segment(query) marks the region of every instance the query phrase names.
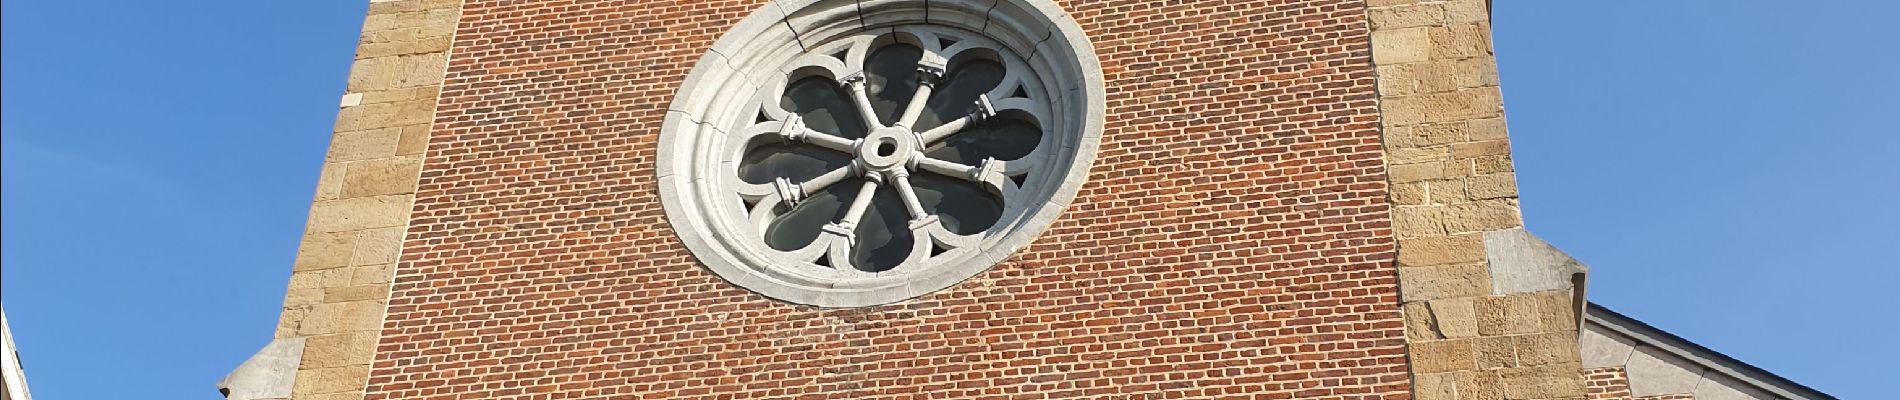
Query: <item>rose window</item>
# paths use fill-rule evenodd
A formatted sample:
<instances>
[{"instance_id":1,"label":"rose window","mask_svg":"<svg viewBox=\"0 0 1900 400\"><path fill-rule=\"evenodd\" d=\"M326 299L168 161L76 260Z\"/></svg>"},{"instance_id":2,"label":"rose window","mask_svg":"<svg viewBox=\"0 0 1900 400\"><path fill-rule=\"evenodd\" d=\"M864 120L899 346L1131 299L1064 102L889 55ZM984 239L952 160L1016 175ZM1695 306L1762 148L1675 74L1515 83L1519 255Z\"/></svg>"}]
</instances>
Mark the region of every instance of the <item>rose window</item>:
<instances>
[{"instance_id":1,"label":"rose window","mask_svg":"<svg viewBox=\"0 0 1900 400\"><path fill-rule=\"evenodd\" d=\"M942 289L984 270L1023 246L1051 223L1079 187L1100 128L1100 80L1090 52L1076 50L1069 38L1051 44L1057 22L1030 17L1001 21L989 10L972 10L959 23L921 24L903 22L925 16L898 3L890 8L839 12L811 5L801 13L763 15L784 25L742 21L695 70L676 99L661 137L661 193L671 224L702 262L729 281L781 300L824 306L858 306L888 303ZM865 27L877 16L894 24L887 27ZM935 16L957 16L954 8L941 8Z\"/></svg>"}]
</instances>

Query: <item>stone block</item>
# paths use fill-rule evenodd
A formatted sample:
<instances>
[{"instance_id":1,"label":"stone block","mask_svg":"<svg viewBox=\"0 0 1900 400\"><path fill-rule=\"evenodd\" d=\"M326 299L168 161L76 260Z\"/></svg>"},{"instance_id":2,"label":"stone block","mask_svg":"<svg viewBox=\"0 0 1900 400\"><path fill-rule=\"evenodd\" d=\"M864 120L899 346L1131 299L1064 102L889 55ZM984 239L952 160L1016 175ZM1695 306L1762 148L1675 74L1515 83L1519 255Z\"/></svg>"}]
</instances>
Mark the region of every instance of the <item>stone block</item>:
<instances>
[{"instance_id":1,"label":"stone block","mask_svg":"<svg viewBox=\"0 0 1900 400\"><path fill-rule=\"evenodd\" d=\"M1517 204L1512 200L1487 200L1454 204L1444 207L1442 214L1444 229L1451 233L1482 232L1521 227L1522 221Z\"/></svg>"},{"instance_id":2,"label":"stone block","mask_svg":"<svg viewBox=\"0 0 1900 400\"><path fill-rule=\"evenodd\" d=\"M1570 300L1567 292L1554 291L1546 293L1520 294L1479 298L1475 304L1479 322L1479 334L1483 336L1518 335L1551 332L1575 331L1575 312L1570 310Z\"/></svg>"},{"instance_id":3,"label":"stone block","mask_svg":"<svg viewBox=\"0 0 1900 400\"><path fill-rule=\"evenodd\" d=\"M1441 335L1450 338L1468 338L1478 336L1475 303L1473 298L1455 298L1429 301L1431 313L1435 320L1434 324Z\"/></svg>"},{"instance_id":4,"label":"stone block","mask_svg":"<svg viewBox=\"0 0 1900 400\"><path fill-rule=\"evenodd\" d=\"M435 100L413 100L385 103L370 103L339 110L334 129L339 132L352 132L429 123L433 115ZM381 152L374 156L358 158L356 159L384 157L395 154L395 145L400 138L398 130L392 129L388 131L387 148L387 152Z\"/></svg>"},{"instance_id":5,"label":"stone block","mask_svg":"<svg viewBox=\"0 0 1900 400\"><path fill-rule=\"evenodd\" d=\"M1444 7L1437 3L1426 3L1369 9L1368 16L1372 27L1375 31L1393 29L1444 25L1447 20L1447 13Z\"/></svg>"},{"instance_id":6,"label":"stone block","mask_svg":"<svg viewBox=\"0 0 1900 400\"><path fill-rule=\"evenodd\" d=\"M1428 162L1424 163L1390 165L1387 178L1396 183L1416 182L1427 180L1453 178L1465 175L1462 164L1451 162Z\"/></svg>"},{"instance_id":7,"label":"stone block","mask_svg":"<svg viewBox=\"0 0 1900 400\"><path fill-rule=\"evenodd\" d=\"M400 138L398 142L396 154L400 156L422 155L426 150L429 139L430 127L426 124L405 126L400 128Z\"/></svg>"},{"instance_id":8,"label":"stone block","mask_svg":"<svg viewBox=\"0 0 1900 400\"><path fill-rule=\"evenodd\" d=\"M330 287L323 288L323 301L327 303L342 302L350 302L368 300L387 300L389 293L389 284L371 284L369 285L361 285Z\"/></svg>"},{"instance_id":9,"label":"stone block","mask_svg":"<svg viewBox=\"0 0 1900 400\"><path fill-rule=\"evenodd\" d=\"M1470 339L1473 345L1474 359L1479 369L1484 370L1516 367L1520 365L1515 351L1515 337L1509 336L1495 336Z\"/></svg>"},{"instance_id":10,"label":"stone block","mask_svg":"<svg viewBox=\"0 0 1900 400\"><path fill-rule=\"evenodd\" d=\"M1442 206L1401 206L1392 209L1393 227L1396 234L1402 238L1426 236L1442 236L1446 234L1444 222L1445 216Z\"/></svg>"},{"instance_id":11,"label":"stone block","mask_svg":"<svg viewBox=\"0 0 1900 400\"><path fill-rule=\"evenodd\" d=\"M1485 233L1486 258L1491 270L1494 286L1493 294L1536 293L1545 296L1551 291L1571 293L1578 275L1587 273L1588 268L1550 244L1522 229L1509 229ZM1563 312L1574 319L1581 310L1571 310ZM1573 322L1570 329L1575 330ZM1563 304L1567 308L1573 305Z\"/></svg>"},{"instance_id":12,"label":"stone block","mask_svg":"<svg viewBox=\"0 0 1900 400\"><path fill-rule=\"evenodd\" d=\"M1504 140L1508 139L1508 134L1506 118L1493 118L1475 119L1466 121L1467 126L1468 140L1476 141L1497 140Z\"/></svg>"},{"instance_id":13,"label":"stone block","mask_svg":"<svg viewBox=\"0 0 1900 400\"><path fill-rule=\"evenodd\" d=\"M217 386L225 395L227 400L261 400L290 398L297 378L298 362L305 355L306 339L299 337L276 339L255 353L238 367L218 382Z\"/></svg>"},{"instance_id":14,"label":"stone block","mask_svg":"<svg viewBox=\"0 0 1900 400\"><path fill-rule=\"evenodd\" d=\"M1422 205L1428 202L1429 196L1427 184L1423 182L1408 182L1406 183L1395 183L1390 185L1388 189L1391 200L1397 205Z\"/></svg>"},{"instance_id":15,"label":"stone block","mask_svg":"<svg viewBox=\"0 0 1900 400\"><path fill-rule=\"evenodd\" d=\"M1471 340L1444 340L1435 341L1412 342L1411 347L1414 373L1423 374L1473 370L1475 366Z\"/></svg>"},{"instance_id":16,"label":"stone block","mask_svg":"<svg viewBox=\"0 0 1900 400\"><path fill-rule=\"evenodd\" d=\"M370 364L378 336L377 332L346 332L336 334L312 336L307 339L307 343L301 365L301 369L317 369Z\"/></svg>"},{"instance_id":17,"label":"stone block","mask_svg":"<svg viewBox=\"0 0 1900 400\"><path fill-rule=\"evenodd\" d=\"M389 264L356 266L351 268L354 272L349 285L387 284L392 281L395 264Z\"/></svg>"},{"instance_id":18,"label":"stone block","mask_svg":"<svg viewBox=\"0 0 1900 400\"><path fill-rule=\"evenodd\" d=\"M1378 65L1389 65L1424 61L1428 59L1431 53L1432 28L1419 28L1381 30L1373 31L1372 36L1373 58Z\"/></svg>"},{"instance_id":19,"label":"stone block","mask_svg":"<svg viewBox=\"0 0 1900 400\"><path fill-rule=\"evenodd\" d=\"M366 384L369 367L364 365L309 369L303 369L298 372L299 376L292 391L295 398L302 398L306 395L311 395L357 391L361 391Z\"/></svg>"},{"instance_id":20,"label":"stone block","mask_svg":"<svg viewBox=\"0 0 1900 400\"><path fill-rule=\"evenodd\" d=\"M1500 383L1505 399L1539 399L1570 398L1586 392L1580 365L1572 363L1504 369L1499 371Z\"/></svg>"},{"instance_id":21,"label":"stone block","mask_svg":"<svg viewBox=\"0 0 1900 400\"><path fill-rule=\"evenodd\" d=\"M1425 122L1460 122L1471 119L1494 118L1503 116L1503 106L1501 92L1495 87L1485 87L1407 97L1421 104L1412 107L1422 107Z\"/></svg>"},{"instance_id":22,"label":"stone block","mask_svg":"<svg viewBox=\"0 0 1900 400\"><path fill-rule=\"evenodd\" d=\"M1405 303L1402 307L1402 312L1404 317L1407 340L1415 342L1447 339L1439 333L1435 325L1436 320L1428 303L1420 301Z\"/></svg>"},{"instance_id":23,"label":"stone block","mask_svg":"<svg viewBox=\"0 0 1900 400\"><path fill-rule=\"evenodd\" d=\"M1419 400L1455 400L1460 399L1457 390L1457 384L1454 373L1434 373L1430 374L1414 374L1412 399Z\"/></svg>"},{"instance_id":24,"label":"stone block","mask_svg":"<svg viewBox=\"0 0 1900 400\"><path fill-rule=\"evenodd\" d=\"M1462 122L1419 125L1412 126L1401 134L1394 134L1394 131L1388 131L1388 146L1407 147L1424 147L1445 145L1464 142L1467 137L1467 123Z\"/></svg>"},{"instance_id":25,"label":"stone block","mask_svg":"<svg viewBox=\"0 0 1900 400\"><path fill-rule=\"evenodd\" d=\"M343 171L342 165L335 163L326 163L322 168L318 179L315 197L316 201L329 200L335 200L340 196Z\"/></svg>"},{"instance_id":26,"label":"stone block","mask_svg":"<svg viewBox=\"0 0 1900 400\"><path fill-rule=\"evenodd\" d=\"M384 308L384 301L365 300L342 303L328 303L312 306L310 312L298 327L298 334L310 336L359 331L371 331L379 328Z\"/></svg>"},{"instance_id":27,"label":"stone block","mask_svg":"<svg viewBox=\"0 0 1900 400\"><path fill-rule=\"evenodd\" d=\"M447 53L424 53L360 59L353 64L346 88L348 92L368 92L439 85L446 67Z\"/></svg>"},{"instance_id":28,"label":"stone block","mask_svg":"<svg viewBox=\"0 0 1900 400\"><path fill-rule=\"evenodd\" d=\"M293 271L313 271L348 266L351 259L351 254L355 245L355 235L350 233L316 232L305 236L300 245L294 262Z\"/></svg>"},{"instance_id":29,"label":"stone block","mask_svg":"<svg viewBox=\"0 0 1900 400\"><path fill-rule=\"evenodd\" d=\"M1477 157L1470 160L1470 170L1475 174L1491 174L1507 172L1514 172L1514 166L1510 155L1496 155L1494 156L1487 156Z\"/></svg>"},{"instance_id":30,"label":"stone block","mask_svg":"<svg viewBox=\"0 0 1900 400\"><path fill-rule=\"evenodd\" d=\"M1467 159L1482 156L1501 155L1510 154L1510 148L1508 140L1490 140L1488 141L1476 141L1452 144L1451 149L1451 154L1454 159Z\"/></svg>"},{"instance_id":31,"label":"stone block","mask_svg":"<svg viewBox=\"0 0 1900 400\"><path fill-rule=\"evenodd\" d=\"M371 229L357 232L356 245L352 259L352 265L374 265L395 263L399 257L406 226Z\"/></svg>"},{"instance_id":32,"label":"stone block","mask_svg":"<svg viewBox=\"0 0 1900 400\"><path fill-rule=\"evenodd\" d=\"M1448 60L1475 57L1491 56L1490 29L1488 23L1480 22L1429 28L1429 41L1431 46L1429 57L1436 59L1444 59Z\"/></svg>"},{"instance_id":33,"label":"stone block","mask_svg":"<svg viewBox=\"0 0 1900 400\"><path fill-rule=\"evenodd\" d=\"M328 160L332 163L346 162L395 156L400 133L398 129L389 128L363 131L340 132L332 136ZM336 190L341 191L341 168L336 165L326 165L326 174L330 168L338 168L335 180ZM372 106L359 106L351 109L364 108Z\"/></svg>"},{"instance_id":34,"label":"stone block","mask_svg":"<svg viewBox=\"0 0 1900 400\"><path fill-rule=\"evenodd\" d=\"M1476 371L1474 372L1463 372L1453 375L1455 380L1460 400L1499 400L1503 398L1503 391L1501 387L1501 377L1493 371Z\"/></svg>"},{"instance_id":35,"label":"stone block","mask_svg":"<svg viewBox=\"0 0 1900 400\"><path fill-rule=\"evenodd\" d=\"M1416 164L1434 162L1444 162L1451 159L1448 146L1436 146L1425 148L1389 148L1387 152L1387 164L1394 165ZM1447 163L1444 165L1449 166L1454 164ZM1410 129L1409 128L1397 128L1399 129Z\"/></svg>"},{"instance_id":36,"label":"stone block","mask_svg":"<svg viewBox=\"0 0 1900 400\"><path fill-rule=\"evenodd\" d=\"M389 103L396 102L423 101L435 101L439 93L440 86L429 85L424 86L392 89L360 93L363 97L361 104Z\"/></svg>"},{"instance_id":37,"label":"stone block","mask_svg":"<svg viewBox=\"0 0 1900 400\"><path fill-rule=\"evenodd\" d=\"M1561 331L1511 337L1517 358L1518 364L1526 366L1531 366L1557 364L1577 364L1581 362L1578 346L1578 341L1576 333L1567 331Z\"/></svg>"},{"instance_id":38,"label":"stone block","mask_svg":"<svg viewBox=\"0 0 1900 400\"><path fill-rule=\"evenodd\" d=\"M1460 234L1440 237L1424 237L1399 240L1398 260L1399 266L1425 266L1481 262L1485 259L1482 234Z\"/></svg>"},{"instance_id":39,"label":"stone block","mask_svg":"<svg viewBox=\"0 0 1900 400\"><path fill-rule=\"evenodd\" d=\"M345 176L341 191L340 198L347 199L360 197L408 194L415 192L422 161L419 156L374 159L348 163L345 169Z\"/></svg>"},{"instance_id":40,"label":"stone block","mask_svg":"<svg viewBox=\"0 0 1900 400\"><path fill-rule=\"evenodd\" d=\"M1473 200L1484 200L1514 198L1518 196L1518 189L1514 173L1507 172L1472 176L1465 180L1466 186L1465 190L1467 198Z\"/></svg>"},{"instance_id":41,"label":"stone block","mask_svg":"<svg viewBox=\"0 0 1900 400\"><path fill-rule=\"evenodd\" d=\"M1447 11L1448 23L1486 22L1490 21L1489 12L1489 0L1451 0L1442 4Z\"/></svg>"},{"instance_id":42,"label":"stone block","mask_svg":"<svg viewBox=\"0 0 1900 400\"><path fill-rule=\"evenodd\" d=\"M310 229L320 232L340 232L389 227L398 227L406 224L411 204L411 196L407 195L364 197L318 202L313 205L309 223Z\"/></svg>"},{"instance_id":43,"label":"stone block","mask_svg":"<svg viewBox=\"0 0 1900 400\"><path fill-rule=\"evenodd\" d=\"M1487 269L1482 264L1464 264L1426 267L1402 267L1399 271L1401 297L1407 302L1466 297L1482 296L1489 293L1490 285Z\"/></svg>"}]
</instances>

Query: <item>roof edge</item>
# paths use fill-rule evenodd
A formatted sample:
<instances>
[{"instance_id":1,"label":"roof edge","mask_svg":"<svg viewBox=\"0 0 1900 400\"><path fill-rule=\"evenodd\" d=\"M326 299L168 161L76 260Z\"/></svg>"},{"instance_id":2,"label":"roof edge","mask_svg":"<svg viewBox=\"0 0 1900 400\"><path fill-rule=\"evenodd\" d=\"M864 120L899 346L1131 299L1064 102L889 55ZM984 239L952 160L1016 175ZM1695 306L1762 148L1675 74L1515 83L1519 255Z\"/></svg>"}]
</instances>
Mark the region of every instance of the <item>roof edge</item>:
<instances>
[{"instance_id":1,"label":"roof edge","mask_svg":"<svg viewBox=\"0 0 1900 400\"><path fill-rule=\"evenodd\" d=\"M1642 343L1649 345L1702 366L1712 372L1720 373L1783 398L1801 400L1839 400L1833 396L1729 356L1620 313L1591 301L1588 305L1585 320L1594 323Z\"/></svg>"}]
</instances>

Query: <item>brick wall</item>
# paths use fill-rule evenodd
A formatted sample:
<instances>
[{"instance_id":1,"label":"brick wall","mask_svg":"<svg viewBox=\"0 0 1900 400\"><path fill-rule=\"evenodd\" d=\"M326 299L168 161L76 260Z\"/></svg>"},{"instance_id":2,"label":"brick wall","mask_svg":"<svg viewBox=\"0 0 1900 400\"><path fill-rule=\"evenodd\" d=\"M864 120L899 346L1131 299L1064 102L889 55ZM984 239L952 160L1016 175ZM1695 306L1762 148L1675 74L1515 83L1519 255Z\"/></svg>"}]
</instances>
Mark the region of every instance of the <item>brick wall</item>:
<instances>
[{"instance_id":1,"label":"brick wall","mask_svg":"<svg viewBox=\"0 0 1900 400\"><path fill-rule=\"evenodd\" d=\"M681 79L721 32L765 2L751 1L468 1L462 8L368 385L369 398L730 397L1098 397L1118 394L1202 398L1250 394L1281 398L1400 398L1409 387L1392 230L1366 4L1360 1L1061 1L1092 37L1108 78L1107 130L1090 180L1066 214L1032 246L982 275L943 291L892 306L823 311L772 301L726 283L694 262L669 231L655 195L654 147L664 110Z\"/></svg>"}]
</instances>

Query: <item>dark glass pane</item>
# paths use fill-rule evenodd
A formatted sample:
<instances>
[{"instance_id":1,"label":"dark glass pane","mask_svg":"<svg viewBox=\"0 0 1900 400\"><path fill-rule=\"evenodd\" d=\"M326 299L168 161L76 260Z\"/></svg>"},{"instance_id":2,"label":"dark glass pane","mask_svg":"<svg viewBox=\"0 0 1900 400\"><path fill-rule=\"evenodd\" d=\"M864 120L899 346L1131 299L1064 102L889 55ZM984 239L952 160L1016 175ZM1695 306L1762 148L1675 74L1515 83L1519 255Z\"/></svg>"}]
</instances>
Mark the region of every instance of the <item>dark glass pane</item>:
<instances>
[{"instance_id":1,"label":"dark glass pane","mask_svg":"<svg viewBox=\"0 0 1900 400\"><path fill-rule=\"evenodd\" d=\"M893 44L874 50L866 61L867 89L871 104L884 123L889 124L896 122L900 114L916 91L918 84L918 62L922 57L923 53L921 49L907 44Z\"/></svg>"},{"instance_id":2,"label":"dark glass pane","mask_svg":"<svg viewBox=\"0 0 1900 400\"><path fill-rule=\"evenodd\" d=\"M809 77L796 81L788 86L781 101L781 106L794 114L800 115L808 126L816 130L841 136L847 138L863 138L869 130L863 126L861 117L849 96L838 84L827 78L821 77Z\"/></svg>"},{"instance_id":3,"label":"dark glass pane","mask_svg":"<svg viewBox=\"0 0 1900 400\"><path fill-rule=\"evenodd\" d=\"M929 157L973 166L986 157L1006 161L1018 159L1030 153L1039 145L1041 138L1041 130L1034 125L1024 121L1006 118L998 118L986 122L980 126L966 129L962 132L949 137L927 149L926 153Z\"/></svg>"},{"instance_id":4,"label":"dark glass pane","mask_svg":"<svg viewBox=\"0 0 1900 400\"><path fill-rule=\"evenodd\" d=\"M762 145L746 153L738 169L738 173L743 181L756 184L770 183L776 178L782 177L797 183L806 181L828 172L848 165L851 159L847 156L834 151L806 144L775 144Z\"/></svg>"},{"instance_id":5,"label":"dark glass pane","mask_svg":"<svg viewBox=\"0 0 1900 400\"><path fill-rule=\"evenodd\" d=\"M765 234L765 240L769 247L783 251L790 251L800 249L813 242L819 235L823 226L841 218L846 209L846 203L856 192L861 182L857 180L847 180L826 189L807 198L791 210L780 215L768 225Z\"/></svg>"},{"instance_id":6,"label":"dark glass pane","mask_svg":"<svg viewBox=\"0 0 1900 400\"><path fill-rule=\"evenodd\" d=\"M874 272L892 269L901 263L910 253L914 240L908 226L910 217L900 197L893 188L879 188L870 207L862 218L856 230L857 242L852 255L852 264L861 270Z\"/></svg>"},{"instance_id":7,"label":"dark glass pane","mask_svg":"<svg viewBox=\"0 0 1900 400\"><path fill-rule=\"evenodd\" d=\"M1002 211L1002 204L992 195L975 183L933 174L919 174L911 176L913 185L917 190L920 202L926 210L937 215L949 231L965 235L980 233L994 225L1000 218Z\"/></svg>"},{"instance_id":8,"label":"dark glass pane","mask_svg":"<svg viewBox=\"0 0 1900 400\"><path fill-rule=\"evenodd\" d=\"M934 89L934 93L927 103L927 112L920 117L915 128L918 132L925 131L969 114L977 108L975 103L979 96L995 88L1003 79L1005 71L1002 65L991 60L979 59L960 64L946 76L945 82Z\"/></svg>"}]
</instances>

